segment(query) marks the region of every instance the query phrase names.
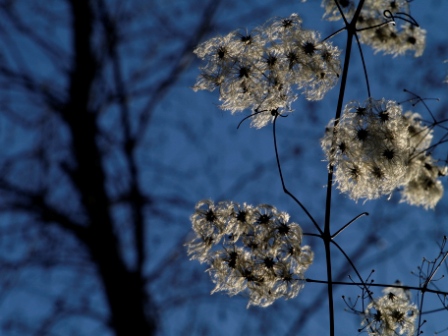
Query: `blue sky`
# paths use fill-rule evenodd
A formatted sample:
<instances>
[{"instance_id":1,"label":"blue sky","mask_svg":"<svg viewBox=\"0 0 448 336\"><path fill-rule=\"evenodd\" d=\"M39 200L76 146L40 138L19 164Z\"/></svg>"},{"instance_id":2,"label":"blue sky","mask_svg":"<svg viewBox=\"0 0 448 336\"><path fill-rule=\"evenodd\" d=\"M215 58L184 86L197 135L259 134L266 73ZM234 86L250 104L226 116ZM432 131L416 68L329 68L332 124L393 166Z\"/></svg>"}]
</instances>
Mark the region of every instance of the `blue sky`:
<instances>
[{"instance_id":1,"label":"blue sky","mask_svg":"<svg viewBox=\"0 0 448 336\"><path fill-rule=\"evenodd\" d=\"M205 271L206 266L188 259L183 245L192 232L189 218L197 201L208 198L215 200L232 200L256 205L266 203L288 212L294 221L300 224L305 232L316 233L311 223L291 199L283 193L276 167L271 127L255 130L246 122L237 130L237 125L246 113L232 115L219 109L218 92L195 92L191 89L199 73L197 60L192 60L188 68L155 108L152 121L145 133L145 142L138 152L138 159L142 169L140 184L157 201L148 211L149 232L147 237L151 259L146 268L150 289L160 310L161 335L326 335L328 331L328 312L324 285L307 284L297 298L287 301L281 300L268 308L246 308L247 298L239 296L230 298L223 294L210 295L213 285ZM340 235L337 241L353 259L364 277L375 269L374 280L379 283L394 283L398 278L407 285L418 285L418 279L411 274L421 263L423 257L431 259L437 256L440 240L447 232L448 219L447 195L432 212L400 203L398 195L374 201L356 203L334 190L331 222L335 230L362 212L369 212L370 216L361 218ZM413 16L427 32L427 47L422 58L382 56L363 46L374 97L404 101L410 97L402 91L406 88L424 97L438 97L440 102L428 101L431 111L440 119L448 118L447 84L441 83L448 72L448 50L445 15L448 11L448 2L435 0L416 0L411 3ZM322 101L310 102L301 97L293 104L294 113L279 121L277 130L280 156L287 186L305 205L319 223L323 223L325 199L326 165L319 141L329 120L334 117L338 90L336 86ZM99 315L104 314L104 301L98 283L86 277L84 282L62 269L47 276L30 269L19 276L27 285L3 296L0 301L0 315L23 314L31 321L53 307L46 298L51 294L64 291L71 302L77 301L77 290L91 293ZM208 38L240 28L252 29L273 17L298 13L303 19L305 28L318 29L324 37L340 27L340 23L323 21L320 1L278 0L226 1L219 6ZM187 38L200 19L200 11L191 7L191 2L183 0L160 0L157 5L163 15L148 25L161 31L148 38L148 46L138 44L132 47L146 52L144 60L129 57L125 63L130 69L148 66L153 71L145 83L150 87L170 72L161 60L174 58L180 43L166 38L172 31ZM341 295L355 299L359 292L355 287L336 287L335 298L337 335L356 335L360 318L346 311ZM111 335L92 320L75 316L54 327L54 335ZM366 97L360 60L354 49L345 101L354 99L364 101ZM2 119L0 136L5 148L16 149L33 141L34 133L13 132L8 121ZM311 245L315 253L315 260L306 275L314 279L325 279L325 264L323 244L317 238L307 237L303 243ZM446 311L426 317L425 333L430 334L448 327ZM342 254L333 250L334 272L346 281L353 272L347 268ZM49 84L62 87L64 83L54 80L47 60L35 54L36 65ZM3 229L13 224L28 225L29 218L2 216ZM111 130L118 121L114 110L107 110L102 121ZM66 48L68 44L66 33L62 28L55 33L57 43ZM111 171L120 172L122 162L118 156L108 162ZM123 233L126 226L126 209L116 209L114 216L123 221ZM344 33L334 38L333 43L344 49ZM48 128L62 139L62 147L65 143L64 130ZM427 112L420 104L412 109L428 118ZM448 290L446 280L442 279L436 284ZM13 249L2 240L2 252ZM63 155L65 149L56 147L54 155ZM439 303L427 300L428 307L440 307ZM85 267L85 275L93 273L91 267ZM440 156L446 156L447 151L441 146ZM137 110L142 104L139 99L134 103ZM197 7L202 8L206 2L199 0ZM65 189L54 198L63 198ZM447 273L444 266L438 275ZM22 170L31 175L25 166ZM8 147L12 139L14 146Z\"/></svg>"}]
</instances>

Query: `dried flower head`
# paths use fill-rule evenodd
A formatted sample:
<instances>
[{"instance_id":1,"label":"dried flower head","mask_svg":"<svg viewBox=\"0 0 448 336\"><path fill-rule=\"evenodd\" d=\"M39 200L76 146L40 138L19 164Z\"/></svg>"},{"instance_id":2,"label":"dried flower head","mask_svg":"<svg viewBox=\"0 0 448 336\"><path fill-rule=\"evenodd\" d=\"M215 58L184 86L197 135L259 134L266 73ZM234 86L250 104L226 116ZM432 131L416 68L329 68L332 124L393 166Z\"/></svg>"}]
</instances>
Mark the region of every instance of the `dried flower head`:
<instances>
[{"instance_id":1,"label":"dried flower head","mask_svg":"<svg viewBox=\"0 0 448 336\"><path fill-rule=\"evenodd\" d=\"M298 224L289 222L289 215L284 212L280 212L274 207L267 205L254 206L232 202L220 202L215 204L210 200L198 202L195 213L191 217L195 238L187 244L188 253L192 258L209 264L208 272L216 285L212 293L219 291L226 291L231 296L245 291L249 296L248 306L255 305L265 307L270 305L277 299L282 297L286 299L296 297L304 285L304 273L313 262L313 253L308 246L301 246L302 240L302 230Z\"/></svg>"},{"instance_id":2,"label":"dried flower head","mask_svg":"<svg viewBox=\"0 0 448 336\"><path fill-rule=\"evenodd\" d=\"M414 335L415 327L415 322L419 312L416 306L410 302L410 293L400 288L392 287L388 287L383 290L384 295L380 298L372 301L368 304L364 313L364 317L362 324L370 336L385 336L408 335Z\"/></svg>"},{"instance_id":3,"label":"dried flower head","mask_svg":"<svg viewBox=\"0 0 448 336\"><path fill-rule=\"evenodd\" d=\"M384 195L390 195L396 188L402 188L402 201L415 205L421 205L427 208L433 208L441 197L443 193L443 188L438 178L440 169L436 166L431 157L426 151L430 146L433 130L421 124L418 114L410 112L403 114L401 106L392 101L370 99L362 104L355 102L350 102L345 108L343 115L335 128L333 119L329 124L325 135L321 143L330 165L335 166L335 180L341 192L346 193L353 199L374 199Z\"/></svg>"},{"instance_id":4,"label":"dried flower head","mask_svg":"<svg viewBox=\"0 0 448 336\"><path fill-rule=\"evenodd\" d=\"M336 84L340 69L339 50L326 41L321 41L318 33L310 30L305 30L301 27L302 19L297 15L293 13L290 17L281 19L277 18L269 21L264 25L253 30L250 34L234 31L223 37L215 37L199 45L194 52L200 58L207 63L201 67L201 73L193 90L212 90L219 88L222 109L229 110L233 113L247 109L254 111L251 125L257 128L261 128L269 123L275 115L291 112L291 105L297 98L294 88L301 89L308 100L318 100L323 98L324 94Z\"/></svg>"},{"instance_id":5,"label":"dried flower head","mask_svg":"<svg viewBox=\"0 0 448 336\"><path fill-rule=\"evenodd\" d=\"M442 168L438 167L430 156L419 156L417 160L422 168L417 170L418 174L404 186L401 192L402 197L401 202L406 202L412 205L420 205L427 209L433 209L442 197L444 191L442 183L437 179L445 174Z\"/></svg>"},{"instance_id":6,"label":"dried flower head","mask_svg":"<svg viewBox=\"0 0 448 336\"><path fill-rule=\"evenodd\" d=\"M420 28L410 15L409 1L405 0L366 0L358 18L356 27L360 42L371 46L377 52L381 51L385 54L390 54L394 56L404 55L409 51L413 51L416 58L422 55L425 47L426 31ZM324 17L329 20L337 20L341 19L341 15L335 0L323 0L322 5L325 9ZM351 0L336 0L340 8L348 20L351 20L356 9L355 2ZM402 20L403 24L397 27L397 20Z\"/></svg>"}]
</instances>

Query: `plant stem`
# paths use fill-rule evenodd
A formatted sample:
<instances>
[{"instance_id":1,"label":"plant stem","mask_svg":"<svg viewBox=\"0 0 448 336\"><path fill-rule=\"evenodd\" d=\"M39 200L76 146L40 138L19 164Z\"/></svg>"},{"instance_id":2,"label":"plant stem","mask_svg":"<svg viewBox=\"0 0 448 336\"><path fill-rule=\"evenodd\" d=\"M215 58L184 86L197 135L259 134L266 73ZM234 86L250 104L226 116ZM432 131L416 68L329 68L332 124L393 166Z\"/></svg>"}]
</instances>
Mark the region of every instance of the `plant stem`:
<instances>
[{"instance_id":1,"label":"plant stem","mask_svg":"<svg viewBox=\"0 0 448 336\"><path fill-rule=\"evenodd\" d=\"M331 258L331 248L330 248L332 237L330 229L331 201L334 166L330 162L330 165L327 180L327 188L325 214L325 219L323 236L326 258L327 281L328 291L328 300L330 324L330 336L335 336L334 323L333 284ZM338 121L341 115L347 81L353 38L356 33L356 22L364 2L364 0L360 0L357 9L351 22L346 26L347 34L347 38L345 55L340 88L334 124L333 132L333 140L332 147L336 147L335 138L335 132Z\"/></svg>"}]
</instances>

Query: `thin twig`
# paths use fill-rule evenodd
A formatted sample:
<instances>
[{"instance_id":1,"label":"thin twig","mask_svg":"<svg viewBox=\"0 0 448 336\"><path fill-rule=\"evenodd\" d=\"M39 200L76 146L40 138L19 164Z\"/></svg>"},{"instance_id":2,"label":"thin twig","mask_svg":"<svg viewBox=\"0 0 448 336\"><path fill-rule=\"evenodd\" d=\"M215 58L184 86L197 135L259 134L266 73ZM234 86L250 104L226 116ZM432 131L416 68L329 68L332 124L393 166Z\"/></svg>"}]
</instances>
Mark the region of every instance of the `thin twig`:
<instances>
[{"instance_id":1,"label":"thin twig","mask_svg":"<svg viewBox=\"0 0 448 336\"><path fill-rule=\"evenodd\" d=\"M277 118L277 114L274 118L273 125L273 130L274 146L277 165L282 185L283 191L293 199L301 208L312 222L322 236L323 232L319 226L316 221L303 204L287 189L284 180L281 167L278 151L276 132L276 124Z\"/></svg>"}]
</instances>

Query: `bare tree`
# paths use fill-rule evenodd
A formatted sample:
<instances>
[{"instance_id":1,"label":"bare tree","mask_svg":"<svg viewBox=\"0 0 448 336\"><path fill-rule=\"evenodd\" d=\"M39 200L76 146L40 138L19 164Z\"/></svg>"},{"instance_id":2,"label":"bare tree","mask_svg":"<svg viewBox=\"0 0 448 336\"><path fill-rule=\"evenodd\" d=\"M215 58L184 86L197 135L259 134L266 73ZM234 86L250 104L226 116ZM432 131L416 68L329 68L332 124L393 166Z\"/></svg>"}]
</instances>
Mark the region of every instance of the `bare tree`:
<instances>
[{"instance_id":1,"label":"bare tree","mask_svg":"<svg viewBox=\"0 0 448 336\"><path fill-rule=\"evenodd\" d=\"M192 51L198 43L220 32L226 34L237 27L253 27L273 16L298 11L309 23L320 25L319 17L303 11L296 2L278 1L251 4L228 1L218 12L219 1L171 1L133 2L94 0L86 1L52 0L41 3L22 0L1 0L0 5L0 205L0 329L5 335L87 335L212 334L291 334L316 330L313 317L325 315L325 287L311 287L310 294L297 300L277 303L274 310L246 309L245 299L230 300L222 296L209 296L212 286L202 267L188 263L183 243L190 226L188 219L198 198L212 197L217 200L238 198L251 203L272 202L297 215L295 206L282 193L272 152L271 133L253 133L247 129L236 131L237 121L228 119L211 103L203 103L189 91L198 72L185 74L194 57ZM289 183L302 199L310 189L316 201L306 205L322 221L320 191L324 182L313 175L313 170L326 170L320 154L309 155L308 146L319 139L331 113L314 113L324 107L300 100L298 110L308 111L290 117L281 130L285 137L279 140L283 169ZM386 214L379 204L362 207L372 215L351 228L351 239L368 228L368 234L347 249L361 271L369 271L374 261L385 262L404 248L416 247L411 251L415 257L422 246L431 247L444 230L407 224L405 236L399 228L387 227L381 223L415 218L407 209ZM335 207L349 211L334 211L335 221L345 222L358 212L344 198L336 198ZM334 281L346 279L350 271L345 262L335 266ZM432 238L415 245L408 243L422 234ZM299 222L306 231L313 227L298 214ZM393 87L393 76L387 76L381 82ZM418 60L423 70L434 63ZM290 141L298 132L304 132L300 141ZM387 66L393 69L399 61L388 60ZM415 266L414 259L405 259L409 268ZM365 245L372 246L372 253L368 254ZM164 324L178 322L178 328ZM188 155L183 144L189 142ZM179 96L188 90L188 98ZM339 27L329 27L328 34Z\"/></svg>"},{"instance_id":2,"label":"bare tree","mask_svg":"<svg viewBox=\"0 0 448 336\"><path fill-rule=\"evenodd\" d=\"M121 1L52 1L44 3L21 1L1 1L0 6L0 30L2 50L0 54L0 111L2 153L0 157L1 241L0 266L4 313L0 319L3 332L46 335L56 333L58 324L78 316L78 322L72 320L72 328L84 334L82 324L102 333L112 332L118 335L151 335L157 331L159 323L155 304L148 286L147 268L151 255L149 234L156 214L152 209L155 202L183 203L176 195L168 195L166 200L156 199L153 192L154 186L141 183L144 166L139 161L139 151L158 144L147 144L154 112L168 91L175 85L192 58L192 49L207 31L219 2L211 1L194 14L195 21L190 31L184 31L175 23L179 16L191 15L190 5L174 8L159 2L126 3ZM40 307L31 311L21 308L19 315L14 308L16 300L8 299L10 291L27 293L29 304ZM167 13L177 11L175 18ZM37 299L32 293L46 297Z\"/></svg>"}]
</instances>

